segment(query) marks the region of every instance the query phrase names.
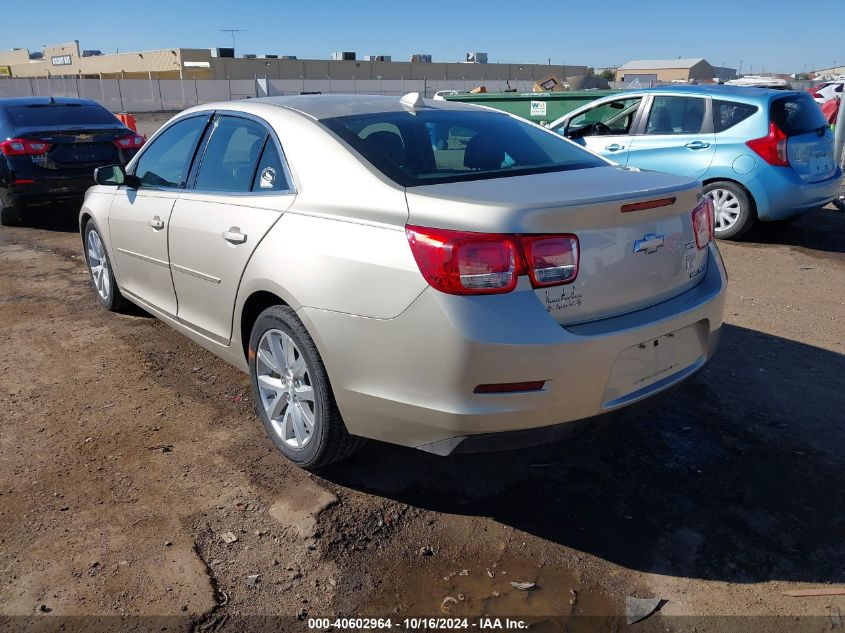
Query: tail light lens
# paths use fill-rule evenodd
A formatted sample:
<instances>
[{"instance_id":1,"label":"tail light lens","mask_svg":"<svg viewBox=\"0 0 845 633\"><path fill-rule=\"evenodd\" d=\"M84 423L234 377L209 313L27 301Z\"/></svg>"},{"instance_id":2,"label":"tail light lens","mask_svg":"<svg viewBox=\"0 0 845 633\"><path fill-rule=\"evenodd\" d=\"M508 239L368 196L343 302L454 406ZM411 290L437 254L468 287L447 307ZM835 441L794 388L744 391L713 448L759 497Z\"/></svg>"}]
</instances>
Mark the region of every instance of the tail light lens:
<instances>
[{"instance_id":1,"label":"tail light lens","mask_svg":"<svg viewBox=\"0 0 845 633\"><path fill-rule=\"evenodd\" d=\"M789 166L787 150L787 144L788 138L780 128L772 121L769 127L769 133L767 136L747 141L746 145L750 148L769 164L775 166Z\"/></svg>"},{"instance_id":2,"label":"tail light lens","mask_svg":"<svg viewBox=\"0 0 845 633\"><path fill-rule=\"evenodd\" d=\"M579 245L578 238L574 235L536 236L530 235L522 235L520 239L526 259L526 267L533 286L538 287L544 287L570 283L577 277L579 262Z\"/></svg>"},{"instance_id":3,"label":"tail light lens","mask_svg":"<svg viewBox=\"0 0 845 633\"><path fill-rule=\"evenodd\" d=\"M577 237L573 235L531 235L491 234L455 231L408 225L406 231L412 252L423 276L432 287L445 293L460 295L508 293L516 287L519 276L527 273L534 287L543 287L571 283L577 276L579 261L579 246Z\"/></svg>"},{"instance_id":4,"label":"tail light lens","mask_svg":"<svg viewBox=\"0 0 845 633\"><path fill-rule=\"evenodd\" d=\"M45 154L50 148L50 144L42 141L26 139L14 138L0 142L0 153L6 156L27 155L36 156Z\"/></svg>"},{"instance_id":5,"label":"tail light lens","mask_svg":"<svg viewBox=\"0 0 845 633\"><path fill-rule=\"evenodd\" d=\"M464 232L413 226L408 225L406 230L411 248L421 272L428 283L436 289L449 294L485 294L509 292L515 288L517 281L517 270L518 250L516 237L507 235Z\"/></svg>"},{"instance_id":6,"label":"tail light lens","mask_svg":"<svg viewBox=\"0 0 845 633\"><path fill-rule=\"evenodd\" d=\"M131 134L117 139L113 142L121 149L139 149L144 145L145 141L144 136L137 134Z\"/></svg>"},{"instance_id":7,"label":"tail light lens","mask_svg":"<svg viewBox=\"0 0 845 633\"><path fill-rule=\"evenodd\" d=\"M706 247L708 243L714 239L714 204L711 198L705 196L696 208L692 211L692 221L697 248L702 249Z\"/></svg>"}]
</instances>

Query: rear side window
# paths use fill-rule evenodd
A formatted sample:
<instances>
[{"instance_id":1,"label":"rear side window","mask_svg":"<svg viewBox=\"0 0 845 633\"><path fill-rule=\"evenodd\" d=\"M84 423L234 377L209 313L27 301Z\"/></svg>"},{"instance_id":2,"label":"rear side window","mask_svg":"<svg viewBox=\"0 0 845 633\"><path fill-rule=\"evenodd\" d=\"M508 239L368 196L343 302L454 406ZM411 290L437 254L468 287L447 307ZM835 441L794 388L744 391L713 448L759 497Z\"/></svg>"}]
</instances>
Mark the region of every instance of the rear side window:
<instances>
[{"instance_id":1,"label":"rear side window","mask_svg":"<svg viewBox=\"0 0 845 633\"><path fill-rule=\"evenodd\" d=\"M742 103L713 99L714 132L718 133L727 130L748 118L758 111L758 107L753 105Z\"/></svg>"},{"instance_id":2,"label":"rear side window","mask_svg":"<svg viewBox=\"0 0 845 633\"><path fill-rule=\"evenodd\" d=\"M700 132L704 121L705 107L705 100L701 98L690 97L656 96L653 100L646 128L645 134L651 135L696 134Z\"/></svg>"},{"instance_id":3,"label":"rear side window","mask_svg":"<svg viewBox=\"0 0 845 633\"><path fill-rule=\"evenodd\" d=\"M827 125L820 108L809 94L796 95L778 98L772 101L770 109L771 121L781 129L787 137L795 136L813 132Z\"/></svg>"},{"instance_id":4,"label":"rear side window","mask_svg":"<svg viewBox=\"0 0 845 633\"><path fill-rule=\"evenodd\" d=\"M494 178L604 166L608 164L561 137L510 116L492 112L427 108L411 112L389 112L355 115L322 120L323 124L344 140L376 168L400 185L408 187L420 185Z\"/></svg>"},{"instance_id":5,"label":"rear side window","mask_svg":"<svg viewBox=\"0 0 845 633\"><path fill-rule=\"evenodd\" d=\"M237 192L249 192L252 186L258 159L268 134L263 125L253 120L227 116L221 116L216 121L209 141L204 152L195 186L197 190Z\"/></svg>"},{"instance_id":6,"label":"rear side window","mask_svg":"<svg viewBox=\"0 0 845 633\"><path fill-rule=\"evenodd\" d=\"M205 127L207 121L206 117L198 116L184 119L174 124L164 131L145 148L135 167L135 174L141 179L142 185L165 187L182 187L187 176L198 140Z\"/></svg>"},{"instance_id":7,"label":"rear side window","mask_svg":"<svg viewBox=\"0 0 845 633\"><path fill-rule=\"evenodd\" d=\"M44 104L8 107L6 110L14 127L42 127L59 126L72 127L90 124L100 125L104 124L123 125L107 109L95 104L60 104Z\"/></svg>"},{"instance_id":8,"label":"rear side window","mask_svg":"<svg viewBox=\"0 0 845 633\"><path fill-rule=\"evenodd\" d=\"M287 180L283 164L277 148L272 139L268 139L259 160L251 190L259 192L284 191L291 189L290 185Z\"/></svg>"}]
</instances>

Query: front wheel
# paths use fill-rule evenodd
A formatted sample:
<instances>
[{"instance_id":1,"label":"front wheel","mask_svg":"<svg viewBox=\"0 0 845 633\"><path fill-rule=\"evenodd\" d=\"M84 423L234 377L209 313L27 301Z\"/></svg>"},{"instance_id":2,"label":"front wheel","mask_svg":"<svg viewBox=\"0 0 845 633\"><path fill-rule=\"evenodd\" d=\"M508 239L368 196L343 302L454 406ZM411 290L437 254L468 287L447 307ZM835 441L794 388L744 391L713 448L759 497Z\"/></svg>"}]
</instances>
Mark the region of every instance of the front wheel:
<instances>
[{"instance_id":1,"label":"front wheel","mask_svg":"<svg viewBox=\"0 0 845 633\"><path fill-rule=\"evenodd\" d=\"M728 181L715 181L704 186L703 193L711 198L714 204L715 236L720 239L736 239L740 237L751 228L756 220L756 214L749 194L738 184Z\"/></svg>"},{"instance_id":2,"label":"front wheel","mask_svg":"<svg viewBox=\"0 0 845 633\"><path fill-rule=\"evenodd\" d=\"M336 404L325 368L313 341L293 309L285 306L272 306L260 314L253 327L249 345L249 367L253 394L258 412L270 437L279 450L289 459L302 468L316 469L347 458L362 446L364 439L348 434Z\"/></svg>"}]
</instances>

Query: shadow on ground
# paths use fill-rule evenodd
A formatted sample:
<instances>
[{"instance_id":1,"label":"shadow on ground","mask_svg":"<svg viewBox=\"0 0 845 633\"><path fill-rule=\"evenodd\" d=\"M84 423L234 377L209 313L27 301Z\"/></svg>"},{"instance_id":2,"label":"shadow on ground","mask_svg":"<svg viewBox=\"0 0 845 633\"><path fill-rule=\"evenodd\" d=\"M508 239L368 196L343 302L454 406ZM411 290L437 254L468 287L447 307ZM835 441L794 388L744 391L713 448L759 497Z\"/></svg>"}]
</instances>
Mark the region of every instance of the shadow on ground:
<instances>
[{"instance_id":1,"label":"shadow on ground","mask_svg":"<svg viewBox=\"0 0 845 633\"><path fill-rule=\"evenodd\" d=\"M19 227L30 228L59 232L75 232L79 230L78 221L82 200L74 200L76 201L58 202L27 207L23 209Z\"/></svg>"},{"instance_id":2,"label":"shadow on ground","mask_svg":"<svg viewBox=\"0 0 845 633\"><path fill-rule=\"evenodd\" d=\"M643 572L735 582L778 580L844 582L845 516L842 493L845 483L845 356L732 325L724 327L720 353L702 373L654 411L625 422L582 429L559 444L511 452L442 458L417 451L373 443L352 460L321 475L337 483L435 511L489 517L548 540Z\"/></svg>"},{"instance_id":3,"label":"shadow on ground","mask_svg":"<svg viewBox=\"0 0 845 633\"><path fill-rule=\"evenodd\" d=\"M761 244L780 244L804 249L812 254L813 250L822 253L845 253L845 213L828 208L813 211L789 222L779 222L759 223L743 238L743 242Z\"/></svg>"}]
</instances>

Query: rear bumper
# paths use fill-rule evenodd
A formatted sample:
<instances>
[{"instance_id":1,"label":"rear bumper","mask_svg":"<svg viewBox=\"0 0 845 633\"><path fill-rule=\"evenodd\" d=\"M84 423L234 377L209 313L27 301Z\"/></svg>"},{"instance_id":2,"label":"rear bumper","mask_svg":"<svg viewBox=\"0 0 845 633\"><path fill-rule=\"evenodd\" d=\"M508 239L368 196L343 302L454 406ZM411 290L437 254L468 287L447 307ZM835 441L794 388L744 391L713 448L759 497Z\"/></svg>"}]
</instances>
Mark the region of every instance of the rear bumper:
<instances>
[{"instance_id":1,"label":"rear bumper","mask_svg":"<svg viewBox=\"0 0 845 633\"><path fill-rule=\"evenodd\" d=\"M754 198L757 208L758 218L763 221L785 219L824 206L833 200L838 194L842 181L842 173L838 166L833 177L816 183L806 183L790 167L769 167L745 184Z\"/></svg>"},{"instance_id":2,"label":"rear bumper","mask_svg":"<svg viewBox=\"0 0 845 633\"><path fill-rule=\"evenodd\" d=\"M581 325L562 327L551 318L524 279L514 293L481 297L455 297L427 289L400 316L385 321L304 307L298 312L317 343L329 374L340 411L351 433L442 454L495 444L513 447L544 440L555 425L602 416L627 408L679 384L701 369L714 353L723 316L727 277L716 245L708 246L708 268L701 283L683 294L649 308ZM697 336L696 353L682 364L662 368L644 387L620 392L616 378L621 354L642 344L686 328ZM541 391L506 394L474 394L476 385L546 380ZM512 431L495 442L482 437Z\"/></svg>"}]
</instances>

